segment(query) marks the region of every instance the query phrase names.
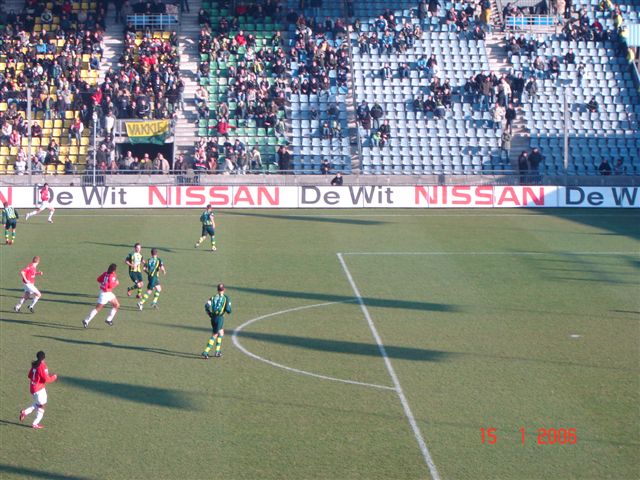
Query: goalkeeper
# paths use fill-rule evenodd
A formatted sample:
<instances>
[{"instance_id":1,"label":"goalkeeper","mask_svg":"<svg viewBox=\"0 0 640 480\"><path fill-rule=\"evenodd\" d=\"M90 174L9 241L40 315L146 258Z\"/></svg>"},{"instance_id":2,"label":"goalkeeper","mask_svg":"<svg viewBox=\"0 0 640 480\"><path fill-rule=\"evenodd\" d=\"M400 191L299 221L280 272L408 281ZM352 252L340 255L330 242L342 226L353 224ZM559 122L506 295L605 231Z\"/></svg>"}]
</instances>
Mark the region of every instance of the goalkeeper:
<instances>
[{"instance_id":1,"label":"goalkeeper","mask_svg":"<svg viewBox=\"0 0 640 480\"><path fill-rule=\"evenodd\" d=\"M210 350L215 347L214 357L222 357L221 349L222 339L224 335L224 314L231 314L231 303L229 298L225 293L225 289L224 284L220 283L217 287L217 294L209 299L205 305L205 310L210 318L212 329L212 334L205 349L201 354L204 359L208 359Z\"/></svg>"}]
</instances>

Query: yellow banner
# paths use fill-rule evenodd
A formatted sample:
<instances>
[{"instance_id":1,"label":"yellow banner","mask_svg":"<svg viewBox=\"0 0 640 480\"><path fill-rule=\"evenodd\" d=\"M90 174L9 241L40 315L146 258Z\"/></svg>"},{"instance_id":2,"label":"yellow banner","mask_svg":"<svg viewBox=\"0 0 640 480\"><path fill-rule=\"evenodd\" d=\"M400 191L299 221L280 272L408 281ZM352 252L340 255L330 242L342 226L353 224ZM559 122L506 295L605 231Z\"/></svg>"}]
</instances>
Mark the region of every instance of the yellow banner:
<instances>
[{"instance_id":1,"label":"yellow banner","mask_svg":"<svg viewBox=\"0 0 640 480\"><path fill-rule=\"evenodd\" d=\"M128 137L152 137L167 134L169 133L169 120L151 120L153 121L131 122L125 122Z\"/></svg>"}]
</instances>

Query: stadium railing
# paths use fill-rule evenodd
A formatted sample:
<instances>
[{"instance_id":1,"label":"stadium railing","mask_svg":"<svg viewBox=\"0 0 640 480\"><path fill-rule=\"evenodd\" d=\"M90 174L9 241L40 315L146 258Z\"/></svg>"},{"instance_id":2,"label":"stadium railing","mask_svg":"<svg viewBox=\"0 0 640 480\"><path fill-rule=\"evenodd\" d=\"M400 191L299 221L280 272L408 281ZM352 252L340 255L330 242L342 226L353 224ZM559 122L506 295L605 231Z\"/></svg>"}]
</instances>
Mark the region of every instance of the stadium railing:
<instances>
[{"instance_id":1,"label":"stadium railing","mask_svg":"<svg viewBox=\"0 0 640 480\"><path fill-rule=\"evenodd\" d=\"M547 15L529 15L525 16L507 16L504 21L506 30L530 30L541 27L547 27L551 28L556 26L558 22L557 16Z\"/></svg>"},{"instance_id":2,"label":"stadium railing","mask_svg":"<svg viewBox=\"0 0 640 480\"><path fill-rule=\"evenodd\" d=\"M177 29L180 23L180 19L179 14L175 13L176 14L136 14L127 16L127 23L133 25L136 30L144 30L148 29L155 30L173 30Z\"/></svg>"},{"instance_id":3,"label":"stadium railing","mask_svg":"<svg viewBox=\"0 0 640 480\"><path fill-rule=\"evenodd\" d=\"M0 187L19 186L30 186L46 182L53 186L93 186L134 186L167 185L171 186L188 185L256 185L267 186L278 185L287 186L310 185L320 186L329 185L334 176L334 171L328 174L302 175L272 169L268 172L255 172L244 174L215 174L190 170L185 173L172 171L168 174L159 174L143 172L136 170L128 174L124 173L112 174L105 172L96 172L95 181L93 173L88 171L78 175L52 175L34 174L30 177L26 175L0 175ZM399 186L426 185L475 186L479 185L498 186L533 184L552 186L613 186L640 187L640 175L613 175L609 176L587 175L551 175L499 171L470 175L365 175L355 172L351 174L343 174L344 185L370 185Z\"/></svg>"}]
</instances>

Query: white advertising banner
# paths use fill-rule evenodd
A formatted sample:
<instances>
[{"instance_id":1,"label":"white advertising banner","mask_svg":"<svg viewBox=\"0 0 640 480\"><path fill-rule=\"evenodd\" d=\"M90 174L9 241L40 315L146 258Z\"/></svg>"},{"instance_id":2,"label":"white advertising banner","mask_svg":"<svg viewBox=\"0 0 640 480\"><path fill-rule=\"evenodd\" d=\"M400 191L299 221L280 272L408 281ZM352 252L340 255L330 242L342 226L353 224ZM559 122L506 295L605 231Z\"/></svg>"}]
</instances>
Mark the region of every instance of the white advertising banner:
<instances>
[{"instance_id":1,"label":"white advertising banner","mask_svg":"<svg viewBox=\"0 0 640 480\"><path fill-rule=\"evenodd\" d=\"M531 208L554 207L603 208L640 208L640 192L638 187L566 187L544 186L416 186L283 186L210 185L206 186L147 186L51 187L54 207L71 208L201 208L211 203L216 209L227 208L419 208ZM37 187L22 187L0 186L0 202L8 201L17 208L33 208L39 198Z\"/></svg>"},{"instance_id":2,"label":"white advertising banner","mask_svg":"<svg viewBox=\"0 0 640 480\"><path fill-rule=\"evenodd\" d=\"M640 188L636 187L560 187L559 194L558 207L610 208L640 208Z\"/></svg>"}]
</instances>

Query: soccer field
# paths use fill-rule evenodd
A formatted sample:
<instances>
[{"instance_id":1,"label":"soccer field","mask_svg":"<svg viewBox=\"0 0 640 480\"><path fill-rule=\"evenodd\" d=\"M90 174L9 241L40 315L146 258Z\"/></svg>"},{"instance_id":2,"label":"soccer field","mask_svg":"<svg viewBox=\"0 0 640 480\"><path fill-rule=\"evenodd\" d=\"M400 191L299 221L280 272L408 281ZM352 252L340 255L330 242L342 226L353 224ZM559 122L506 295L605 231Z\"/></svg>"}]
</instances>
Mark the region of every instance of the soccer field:
<instances>
[{"instance_id":1,"label":"soccer field","mask_svg":"<svg viewBox=\"0 0 640 480\"><path fill-rule=\"evenodd\" d=\"M56 479L494 479L591 478L637 479L640 475L640 215L637 210L359 210L325 211L230 210L216 212L218 252L193 248L200 233L199 210L60 211L48 225L45 214L19 223L16 244L0 247L0 477ZM136 241L142 243L145 259L155 246L167 269L158 310L139 310L125 291L130 284L124 259ZM18 421L18 412L31 403L26 375L37 350L45 350L50 370L60 379L47 387L49 402L40 432ZM211 331L203 306L219 282L225 282L234 312L225 319L224 358L205 361L200 356ZM107 308L85 330L80 323L97 301L97 277L112 261L118 264L120 310L112 328L104 324ZM22 289L19 272L36 254L42 257L37 284L44 294L33 313L12 311Z\"/></svg>"}]
</instances>

